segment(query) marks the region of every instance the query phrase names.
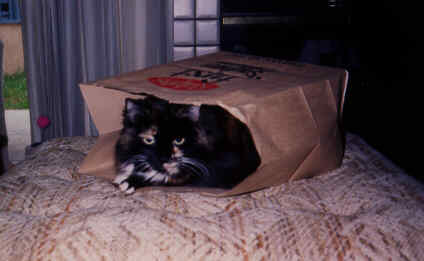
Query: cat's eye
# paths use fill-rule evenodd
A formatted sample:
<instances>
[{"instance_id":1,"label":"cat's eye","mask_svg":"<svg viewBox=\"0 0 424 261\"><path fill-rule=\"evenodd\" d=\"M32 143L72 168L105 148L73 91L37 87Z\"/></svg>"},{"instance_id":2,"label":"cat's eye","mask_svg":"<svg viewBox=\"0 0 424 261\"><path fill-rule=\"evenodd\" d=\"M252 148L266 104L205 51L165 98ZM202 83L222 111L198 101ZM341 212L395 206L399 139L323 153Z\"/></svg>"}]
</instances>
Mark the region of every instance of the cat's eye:
<instances>
[{"instance_id":1,"label":"cat's eye","mask_svg":"<svg viewBox=\"0 0 424 261\"><path fill-rule=\"evenodd\" d=\"M154 137L144 137L143 140L144 143L148 145L151 145L155 143L155 141Z\"/></svg>"},{"instance_id":2,"label":"cat's eye","mask_svg":"<svg viewBox=\"0 0 424 261\"><path fill-rule=\"evenodd\" d=\"M183 138L178 138L174 140L174 144L178 146L183 144L185 141L185 139Z\"/></svg>"}]
</instances>

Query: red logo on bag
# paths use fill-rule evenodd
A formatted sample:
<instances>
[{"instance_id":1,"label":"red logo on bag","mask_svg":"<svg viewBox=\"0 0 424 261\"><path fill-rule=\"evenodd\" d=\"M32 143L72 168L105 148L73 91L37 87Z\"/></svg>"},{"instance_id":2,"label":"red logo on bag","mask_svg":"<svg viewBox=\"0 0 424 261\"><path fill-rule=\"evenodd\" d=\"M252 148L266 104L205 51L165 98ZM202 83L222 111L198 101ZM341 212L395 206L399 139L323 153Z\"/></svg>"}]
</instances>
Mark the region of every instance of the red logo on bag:
<instances>
[{"instance_id":1,"label":"red logo on bag","mask_svg":"<svg viewBox=\"0 0 424 261\"><path fill-rule=\"evenodd\" d=\"M208 83L207 80L201 81L202 80L191 79L172 77L152 77L148 79L151 83L152 83L160 87L184 91L199 91L208 90L212 89L219 88L219 85L212 83Z\"/></svg>"}]
</instances>

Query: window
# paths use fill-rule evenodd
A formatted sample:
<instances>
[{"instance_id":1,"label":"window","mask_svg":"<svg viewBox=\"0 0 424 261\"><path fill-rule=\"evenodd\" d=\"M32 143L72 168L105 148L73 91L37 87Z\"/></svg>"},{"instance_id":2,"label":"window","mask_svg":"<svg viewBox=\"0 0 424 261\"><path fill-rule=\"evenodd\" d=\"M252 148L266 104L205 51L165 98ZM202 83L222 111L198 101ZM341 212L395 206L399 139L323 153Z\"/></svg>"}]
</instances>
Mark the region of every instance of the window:
<instances>
[{"instance_id":1,"label":"window","mask_svg":"<svg viewBox=\"0 0 424 261\"><path fill-rule=\"evenodd\" d=\"M174 60L178 60L215 52L219 51L220 39L220 27L219 23L220 19L220 0L174 0L174 43L173 48Z\"/></svg>"},{"instance_id":2,"label":"window","mask_svg":"<svg viewBox=\"0 0 424 261\"><path fill-rule=\"evenodd\" d=\"M19 10L18 0L0 0L0 23L20 23L21 21L20 17Z\"/></svg>"}]
</instances>

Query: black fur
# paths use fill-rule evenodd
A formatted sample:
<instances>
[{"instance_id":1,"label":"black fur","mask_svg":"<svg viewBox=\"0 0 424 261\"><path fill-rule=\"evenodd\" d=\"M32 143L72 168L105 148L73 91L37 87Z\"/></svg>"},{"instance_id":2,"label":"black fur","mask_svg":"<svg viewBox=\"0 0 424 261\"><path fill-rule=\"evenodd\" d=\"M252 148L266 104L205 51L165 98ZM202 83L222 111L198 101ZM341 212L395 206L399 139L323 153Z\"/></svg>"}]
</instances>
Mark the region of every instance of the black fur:
<instances>
[{"instance_id":1,"label":"black fur","mask_svg":"<svg viewBox=\"0 0 424 261\"><path fill-rule=\"evenodd\" d=\"M192 105L174 104L153 96L148 96L144 99L127 99L124 111L123 129L116 145L116 166L118 174L114 182L125 192L130 193L139 187L148 186L187 186L221 188L230 188L237 184L257 169L260 163L260 159L247 126L219 106L205 105L198 107Z\"/></svg>"}]
</instances>

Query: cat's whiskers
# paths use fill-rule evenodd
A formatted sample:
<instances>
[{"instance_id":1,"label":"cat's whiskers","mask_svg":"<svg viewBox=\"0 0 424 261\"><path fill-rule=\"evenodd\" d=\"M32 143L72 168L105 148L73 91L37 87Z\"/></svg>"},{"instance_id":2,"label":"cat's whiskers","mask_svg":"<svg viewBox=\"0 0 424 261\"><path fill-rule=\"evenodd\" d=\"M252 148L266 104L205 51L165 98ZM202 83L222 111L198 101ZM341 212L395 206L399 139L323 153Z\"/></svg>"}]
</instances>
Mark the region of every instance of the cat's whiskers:
<instances>
[{"instance_id":1,"label":"cat's whiskers","mask_svg":"<svg viewBox=\"0 0 424 261\"><path fill-rule=\"evenodd\" d=\"M207 167L203 163L198 160L186 157L181 157L177 159L177 163L178 162L180 167L183 168L190 170L193 174L195 174L199 176L209 176L209 171Z\"/></svg>"},{"instance_id":2,"label":"cat's whiskers","mask_svg":"<svg viewBox=\"0 0 424 261\"><path fill-rule=\"evenodd\" d=\"M148 157L144 155L139 154L132 157L122 165L127 167L122 169L124 175L120 175L120 176L115 182L119 184L130 175L133 174L143 178L145 180L152 183L167 183L172 180L172 176L176 175L180 173L180 169L184 170L192 174L200 177L203 176L209 176L209 172L205 164L198 160L191 158L178 155L178 157L173 157L171 161L163 164L162 167L164 168L165 172L160 171L153 168L149 162ZM123 186L121 189L126 190Z\"/></svg>"},{"instance_id":3,"label":"cat's whiskers","mask_svg":"<svg viewBox=\"0 0 424 261\"><path fill-rule=\"evenodd\" d=\"M202 172L197 169L191 165L187 164L184 164L180 166L180 168L187 171L188 172L197 176L202 176Z\"/></svg>"}]
</instances>

